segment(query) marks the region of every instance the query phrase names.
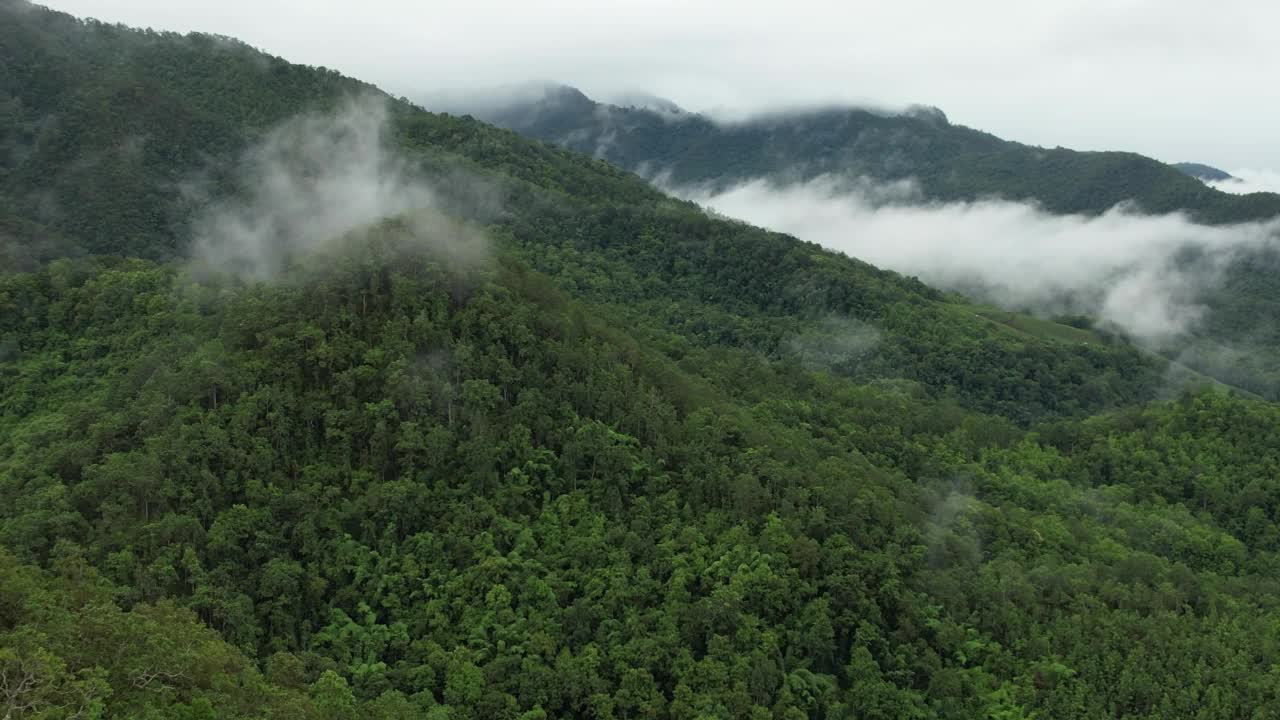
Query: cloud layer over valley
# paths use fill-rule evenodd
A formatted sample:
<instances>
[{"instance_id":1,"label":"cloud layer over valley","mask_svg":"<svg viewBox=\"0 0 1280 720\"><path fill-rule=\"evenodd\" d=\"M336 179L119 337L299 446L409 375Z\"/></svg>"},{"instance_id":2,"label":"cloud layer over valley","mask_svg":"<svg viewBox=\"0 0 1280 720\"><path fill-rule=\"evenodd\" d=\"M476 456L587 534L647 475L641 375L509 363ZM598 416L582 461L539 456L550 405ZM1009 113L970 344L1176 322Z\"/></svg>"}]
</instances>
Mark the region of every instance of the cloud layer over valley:
<instances>
[{"instance_id":1,"label":"cloud layer over valley","mask_svg":"<svg viewBox=\"0 0 1280 720\"><path fill-rule=\"evenodd\" d=\"M1235 194L1246 194L1260 192L1280 193L1280 172L1264 169L1240 169L1231 171L1232 179L1219 181L1212 181L1205 183L1219 190Z\"/></svg>"},{"instance_id":2,"label":"cloud layer over valley","mask_svg":"<svg viewBox=\"0 0 1280 720\"><path fill-rule=\"evenodd\" d=\"M838 184L827 177L784 187L757 180L717 194L685 189L679 194L726 215L795 236L948 289L954 289L1010 307L1043 313L1087 313L1145 342L1163 345L1194 329L1205 313L1202 296L1220 281L1223 271L1244 252L1278 244L1280 222L1213 227L1196 224L1181 215L1145 216L1119 206L1098 217L1049 215L1028 204L994 200L948 204L920 203L909 185Z\"/></svg>"}]
</instances>

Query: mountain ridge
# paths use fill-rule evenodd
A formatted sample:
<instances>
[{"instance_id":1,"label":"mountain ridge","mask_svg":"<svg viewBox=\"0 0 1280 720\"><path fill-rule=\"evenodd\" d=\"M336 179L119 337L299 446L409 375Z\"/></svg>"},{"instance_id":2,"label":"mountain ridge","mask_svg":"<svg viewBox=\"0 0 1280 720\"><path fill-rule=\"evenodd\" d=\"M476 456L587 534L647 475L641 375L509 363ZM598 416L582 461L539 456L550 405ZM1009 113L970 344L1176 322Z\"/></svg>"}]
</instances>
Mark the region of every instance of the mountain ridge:
<instances>
[{"instance_id":1,"label":"mountain ridge","mask_svg":"<svg viewBox=\"0 0 1280 720\"><path fill-rule=\"evenodd\" d=\"M1131 152L1087 152L1024 145L949 122L942 110L925 106L892 112L845 106L776 111L722 124L697 113L666 119L651 111L596 102L575 88L561 85L547 87L541 97L526 92L505 108L491 100L476 116L517 132L571 148L651 177L660 175L674 185L707 185L722 189L744 181L769 178L782 182L799 182L826 174L888 182L911 178L919 183L926 199L942 201L974 200L992 197L1035 202L1050 212L1099 214L1123 202L1134 202L1148 213L1186 211L1200 221L1215 223L1250 221L1280 215L1280 195L1266 193L1240 197L1208 188L1174 167Z\"/></svg>"},{"instance_id":2,"label":"mountain ridge","mask_svg":"<svg viewBox=\"0 0 1280 720\"><path fill-rule=\"evenodd\" d=\"M1182 172L1203 181L1218 181L1231 180L1235 179L1232 175L1222 170L1202 163L1186 162L1172 163L1172 166Z\"/></svg>"}]
</instances>

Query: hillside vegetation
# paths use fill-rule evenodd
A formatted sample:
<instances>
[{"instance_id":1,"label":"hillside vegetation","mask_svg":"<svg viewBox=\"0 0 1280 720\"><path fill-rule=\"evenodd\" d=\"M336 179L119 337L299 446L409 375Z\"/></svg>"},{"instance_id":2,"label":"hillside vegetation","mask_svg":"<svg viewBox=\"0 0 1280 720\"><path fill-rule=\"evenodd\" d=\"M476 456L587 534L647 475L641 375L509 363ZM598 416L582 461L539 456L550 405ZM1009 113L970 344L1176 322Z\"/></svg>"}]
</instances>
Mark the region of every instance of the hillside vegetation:
<instances>
[{"instance_id":1,"label":"hillside vegetation","mask_svg":"<svg viewBox=\"0 0 1280 720\"><path fill-rule=\"evenodd\" d=\"M710 217L614 167L468 119L431 114L325 70L292 65L223 38L149 33L88 22L7 0L0 7L0 50L10 122L3 129L3 226L11 265L0 278L0 704L6 718L682 718L1263 717L1280 702L1280 503L1277 406L1226 392L1172 386L1166 364L1112 337L1045 322L1012 322L903 277L780 235ZM295 118L337 118L331 155L345 159L349 108L381 108L374 178L429 184L428 203L336 233L275 222L304 216L266 203L260 165ZM271 187L350 188L328 218L350 217L371 201L361 178L306 154L267 173ZM262 241L271 269L230 264L212 227Z\"/></svg>"}]
</instances>

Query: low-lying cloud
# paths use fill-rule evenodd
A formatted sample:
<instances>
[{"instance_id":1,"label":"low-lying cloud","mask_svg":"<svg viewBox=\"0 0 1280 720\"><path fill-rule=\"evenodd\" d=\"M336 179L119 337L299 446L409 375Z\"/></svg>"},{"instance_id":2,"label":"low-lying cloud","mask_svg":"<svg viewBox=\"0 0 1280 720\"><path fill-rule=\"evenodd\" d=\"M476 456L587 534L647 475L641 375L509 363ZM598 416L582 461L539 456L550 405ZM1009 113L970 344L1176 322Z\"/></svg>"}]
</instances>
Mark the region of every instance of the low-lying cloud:
<instances>
[{"instance_id":1,"label":"low-lying cloud","mask_svg":"<svg viewBox=\"0 0 1280 720\"><path fill-rule=\"evenodd\" d=\"M1276 222L1217 227L1199 225L1180 214L1149 216L1121 206L1096 217L1051 215L1029 204L995 200L943 204L923 202L909 186L838 182L828 177L781 187L765 181L750 182L720 193L686 191L681 194L720 213L792 235L945 288L958 290L1010 307L1044 313L1088 313L1144 342L1169 344L1194 328L1205 312L1201 298L1219 282L1224 269L1243 252L1276 243L1280 225Z\"/></svg>"},{"instance_id":2,"label":"low-lying cloud","mask_svg":"<svg viewBox=\"0 0 1280 720\"><path fill-rule=\"evenodd\" d=\"M235 174L238 192L231 197L206 204L193 221L192 255L195 267L201 271L227 273L258 280L274 278L297 257L324 248L338 238L388 218L404 216L425 240L453 257L471 259L484 255L483 239L476 233L460 231L460 224L441 221L438 196L427 179L389 146L387 104L382 98L367 96L350 99L334 112L302 114L273 129L243 155Z\"/></svg>"},{"instance_id":3,"label":"low-lying cloud","mask_svg":"<svg viewBox=\"0 0 1280 720\"><path fill-rule=\"evenodd\" d=\"M1230 171L1231 179L1206 182L1210 186L1222 191L1237 194L1248 194L1258 192L1280 193L1280 172L1263 169L1240 169Z\"/></svg>"}]
</instances>

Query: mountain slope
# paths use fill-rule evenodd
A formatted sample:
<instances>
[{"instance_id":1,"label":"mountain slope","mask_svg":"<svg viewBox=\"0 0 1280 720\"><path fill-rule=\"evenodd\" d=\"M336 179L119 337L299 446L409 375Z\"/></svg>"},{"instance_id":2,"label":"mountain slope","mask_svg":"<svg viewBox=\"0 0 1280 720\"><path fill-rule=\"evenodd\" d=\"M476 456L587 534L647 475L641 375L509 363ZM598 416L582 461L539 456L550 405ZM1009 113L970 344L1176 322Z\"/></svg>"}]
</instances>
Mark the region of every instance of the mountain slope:
<instances>
[{"instance_id":1,"label":"mountain slope","mask_svg":"<svg viewBox=\"0 0 1280 720\"><path fill-rule=\"evenodd\" d=\"M558 87L513 103L485 105L478 114L505 127L598 157L677 187L721 189L762 178L783 186L823 176L836 189L849 182L853 196L864 197L866 178L885 183L910 180L923 193L908 202L967 201L995 197L1032 202L1052 213L1098 214L1125 202L1149 213L1183 213L1205 223L1236 223L1280 217L1280 196L1263 192L1242 196L1221 192L1173 167L1132 153L1088 153L1025 146L949 123L939 111L925 108L897 114L838 108L764 116L739 122L716 122L700 115L596 103L572 88ZM1201 263L1203 248L1188 249L1169 270L1200 278L1200 287L1188 291L1204 315L1185 337L1152 348L1200 372L1272 399L1280 398L1280 326L1270 321L1280 290L1273 242L1244 248L1221 259L1221 267ZM969 291L981 293L981 281L974 280Z\"/></svg>"},{"instance_id":2,"label":"mountain slope","mask_svg":"<svg viewBox=\"0 0 1280 720\"><path fill-rule=\"evenodd\" d=\"M173 234L197 198L182 196L182 186L196 169L212 171L211 184L223 181L211 159L230 156L263 129L297 112L361 88L361 84L328 71L299 67L257 52L237 41L213 36L141 32L36 9L15 0L4 1L0 43L6 61L0 67L0 119L0 196L12 212L59 235L75 237L77 246L90 251L155 256L173 251Z\"/></svg>"},{"instance_id":3,"label":"mountain slope","mask_svg":"<svg viewBox=\"0 0 1280 720\"><path fill-rule=\"evenodd\" d=\"M1075 417L1153 397L1163 388L1163 366L1117 340L1047 324L997 323L919 283L784 236L709 217L612 167L466 119L437 116L385 98L385 126L374 144L345 122L349 81L337 79L295 119L264 126L218 114L286 74L333 76L260 57L233 86L133 66L58 76L73 85L152 83L174 101L216 92L207 109L232 139L224 152L189 136L219 178L195 207L161 180L189 177L181 164L127 165L131 183L161 189L137 203L175 218L116 245L133 216L101 209L89 238L61 214L12 220L19 245L42 219L79 255L0 275L0 675L38 681L0 698L16 716L69 717L83 705L102 717L496 718L681 717L1241 717L1276 705L1278 531L1277 406L1218 393L1180 393L1171 401L1079 420ZM147 34L54 18L36 23L124 54ZM251 237L276 251L268 273L220 262L219 245ZM135 133L167 137L163 116L134 127L107 125L82 151L117 146ZM259 173L291 127L323 144ZM172 36L189 66L223 65L222 49ZM90 191L77 174L44 189L69 196ZM282 203L281 186L326 201ZM386 202L390 217L368 212L371 197L424 202ZM102 115L124 114L128 99L112 94ZM373 160L350 163L352 142ZM350 175L351 166L396 171Z\"/></svg>"}]
</instances>

